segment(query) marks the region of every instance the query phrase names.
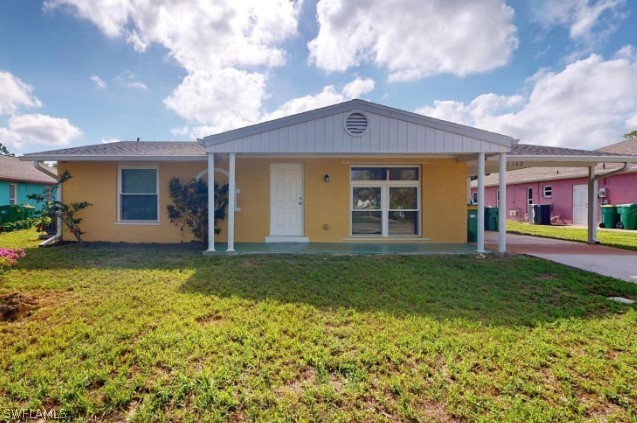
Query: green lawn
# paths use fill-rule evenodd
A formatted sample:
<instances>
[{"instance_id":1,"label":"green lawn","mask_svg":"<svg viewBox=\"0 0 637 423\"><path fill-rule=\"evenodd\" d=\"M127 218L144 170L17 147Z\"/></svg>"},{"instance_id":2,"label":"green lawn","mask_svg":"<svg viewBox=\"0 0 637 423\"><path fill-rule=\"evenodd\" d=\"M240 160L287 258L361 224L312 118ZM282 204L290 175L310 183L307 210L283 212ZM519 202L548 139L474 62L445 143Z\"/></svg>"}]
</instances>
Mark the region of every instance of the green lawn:
<instances>
[{"instance_id":1,"label":"green lawn","mask_svg":"<svg viewBox=\"0 0 637 423\"><path fill-rule=\"evenodd\" d=\"M38 250L33 231L0 235L0 246L27 246L27 258L0 278L0 295L17 291L35 298L41 307L22 320L0 323L0 413L4 407L56 408L77 419L230 421L429 421L502 420L515 421L637 421L637 308L605 300L607 295L637 298L637 286L524 256L478 260L471 256L224 256L204 257L196 246L69 245Z\"/></svg>"},{"instance_id":2,"label":"green lawn","mask_svg":"<svg viewBox=\"0 0 637 423\"><path fill-rule=\"evenodd\" d=\"M560 226L540 225L534 225L524 222L507 221L507 232L517 234L538 236L539 237L551 238L582 242L587 242L587 230L584 228L573 228ZM633 250L637 250L637 232L633 231L615 230L604 229L598 228L597 235L598 240L604 245Z\"/></svg>"}]
</instances>

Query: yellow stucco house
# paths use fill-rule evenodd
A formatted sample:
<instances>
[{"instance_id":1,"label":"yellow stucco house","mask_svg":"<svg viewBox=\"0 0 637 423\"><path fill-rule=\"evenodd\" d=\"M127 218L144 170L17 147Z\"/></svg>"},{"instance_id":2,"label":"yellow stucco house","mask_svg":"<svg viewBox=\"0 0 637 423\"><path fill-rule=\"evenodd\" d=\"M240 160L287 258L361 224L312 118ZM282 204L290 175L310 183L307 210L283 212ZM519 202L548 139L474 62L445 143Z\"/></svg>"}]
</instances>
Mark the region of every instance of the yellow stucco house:
<instances>
[{"instance_id":1,"label":"yellow stucco house","mask_svg":"<svg viewBox=\"0 0 637 423\"><path fill-rule=\"evenodd\" d=\"M169 222L166 209L169 203L168 182L174 175L184 180L203 177L229 183L231 192L228 216L219 235L210 240L210 252L224 242L224 250L233 251L236 243L307 242L311 243L372 242L398 242L467 243L467 190L470 160L475 160L483 175L486 155L505 157L515 140L510 137L444 121L360 100L351 101L206 137L195 142L153 142L131 141L72 148L25 155L22 160L57 160L59 172L69 171L74 177L63 186L63 202L88 201L94 205L82 211L85 241L178 243L191 240L190 235ZM479 233L478 250L484 250L484 236Z\"/></svg>"}]
</instances>

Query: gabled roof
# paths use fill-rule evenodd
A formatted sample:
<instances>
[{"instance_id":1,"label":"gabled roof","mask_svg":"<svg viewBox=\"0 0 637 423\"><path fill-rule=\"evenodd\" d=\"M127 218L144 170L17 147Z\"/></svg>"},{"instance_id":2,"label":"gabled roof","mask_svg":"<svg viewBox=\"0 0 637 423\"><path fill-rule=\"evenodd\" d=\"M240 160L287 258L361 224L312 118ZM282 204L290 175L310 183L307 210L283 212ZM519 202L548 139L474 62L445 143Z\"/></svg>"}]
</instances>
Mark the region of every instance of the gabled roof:
<instances>
[{"instance_id":1,"label":"gabled roof","mask_svg":"<svg viewBox=\"0 0 637 423\"><path fill-rule=\"evenodd\" d=\"M20 157L21 160L74 161L206 161L206 153L204 149L199 143L191 141L120 141L122 142L106 143L33 153L26 154Z\"/></svg>"},{"instance_id":2,"label":"gabled roof","mask_svg":"<svg viewBox=\"0 0 637 423\"><path fill-rule=\"evenodd\" d=\"M597 149L597 151L607 153L623 154L632 155L637 155L637 138L629 138L629 139L613 144Z\"/></svg>"},{"instance_id":3,"label":"gabled roof","mask_svg":"<svg viewBox=\"0 0 637 423\"><path fill-rule=\"evenodd\" d=\"M408 152L416 153L429 152L438 152L431 148L438 138L444 138L441 149L456 153L482 151L495 152L508 150L515 140L511 137L410 112L358 99L349 101L229 131L205 137L199 141L211 152L289 153L383 153L406 152L404 148L388 145L389 141L403 142L412 146ZM361 112L369 115L369 130L359 137L346 133L344 126L345 117L353 112ZM282 145L277 145L277 139L292 134ZM484 143L491 144L493 148L485 148ZM225 146L221 144L236 144Z\"/></svg>"},{"instance_id":4,"label":"gabled roof","mask_svg":"<svg viewBox=\"0 0 637 423\"><path fill-rule=\"evenodd\" d=\"M36 169L32 163L21 161L19 158L10 156L0 155L0 180L3 180L19 182L27 182L53 185L58 182L54 178ZM56 173L56 169L48 168L52 173Z\"/></svg>"}]
</instances>

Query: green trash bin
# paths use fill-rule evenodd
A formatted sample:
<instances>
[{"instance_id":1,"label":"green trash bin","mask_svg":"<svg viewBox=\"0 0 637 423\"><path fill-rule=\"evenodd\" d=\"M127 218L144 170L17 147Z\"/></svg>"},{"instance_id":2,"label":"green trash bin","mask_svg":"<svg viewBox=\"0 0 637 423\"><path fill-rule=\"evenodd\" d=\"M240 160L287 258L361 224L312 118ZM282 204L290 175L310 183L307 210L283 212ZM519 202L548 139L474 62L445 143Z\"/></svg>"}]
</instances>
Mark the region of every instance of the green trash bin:
<instances>
[{"instance_id":1,"label":"green trash bin","mask_svg":"<svg viewBox=\"0 0 637 423\"><path fill-rule=\"evenodd\" d=\"M17 221L21 219L23 214L21 209L19 205L6 205L4 206L0 206L0 220L2 224L6 223L13 222Z\"/></svg>"},{"instance_id":2,"label":"green trash bin","mask_svg":"<svg viewBox=\"0 0 637 423\"><path fill-rule=\"evenodd\" d=\"M467 207L467 242L477 242L477 206L471 206L471 205Z\"/></svg>"},{"instance_id":3,"label":"green trash bin","mask_svg":"<svg viewBox=\"0 0 637 423\"><path fill-rule=\"evenodd\" d=\"M618 221L619 217L617 213L617 207L613 205L603 205L601 208L601 222L599 226L601 228L615 228Z\"/></svg>"},{"instance_id":4,"label":"green trash bin","mask_svg":"<svg viewBox=\"0 0 637 423\"><path fill-rule=\"evenodd\" d=\"M35 211L35 207L31 205L24 205L23 207L22 205L24 215L23 216L24 219L33 219Z\"/></svg>"},{"instance_id":5,"label":"green trash bin","mask_svg":"<svg viewBox=\"0 0 637 423\"><path fill-rule=\"evenodd\" d=\"M616 227L620 229L637 230L637 203L633 203L631 204L627 204L617 205L617 212L619 216L619 221L616 226Z\"/></svg>"},{"instance_id":6,"label":"green trash bin","mask_svg":"<svg viewBox=\"0 0 637 423\"><path fill-rule=\"evenodd\" d=\"M499 211L497 207L485 207L485 217L484 215L485 223L485 230L492 231L498 231L499 215Z\"/></svg>"}]
</instances>

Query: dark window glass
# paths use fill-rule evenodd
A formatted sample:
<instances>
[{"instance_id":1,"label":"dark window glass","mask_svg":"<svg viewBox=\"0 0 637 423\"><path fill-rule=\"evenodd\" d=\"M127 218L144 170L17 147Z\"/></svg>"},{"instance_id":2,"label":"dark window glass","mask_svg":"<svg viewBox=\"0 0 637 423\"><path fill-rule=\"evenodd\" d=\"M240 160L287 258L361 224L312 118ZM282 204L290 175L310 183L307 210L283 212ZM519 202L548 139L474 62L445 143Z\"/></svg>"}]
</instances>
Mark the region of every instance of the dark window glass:
<instances>
[{"instance_id":1,"label":"dark window glass","mask_svg":"<svg viewBox=\"0 0 637 423\"><path fill-rule=\"evenodd\" d=\"M351 180L386 180L386 168L370 167L361 167L359 168L352 168L351 173Z\"/></svg>"},{"instance_id":2,"label":"dark window glass","mask_svg":"<svg viewBox=\"0 0 637 423\"><path fill-rule=\"evenodd\" d=\"M157 193L156 178L156 169L122 169L121 173L122 181L122 193Z\"/></svg>"},{"instance_id":3,"label":"dark window glass","mask_svg":"<svg viewBox=\"0 0 637 423\"><path fill-rule=\"evenodd\" d=\"M121 195L121 219L123 220L158 221L157 210L157 195Z\"/></svg>"},{"instance_id":4,"label":"dark window glass","mask_svg":"<svg viewBox=\"0 0 637 423\"><path fill-rule=\"evenodd\" d=\"M378 211L352 211L352 235L382 235L382 212Z\"/></svg>"},{"instance_id":5,"label":"dark window glass","mask_svg":"<svg viewBox=\"0 0 637 423\"><path fill-rule=\"evenodd\" d=\"M389 195L390 201L390 210L403 209L418 209L417 201L418 199L418 189L415 187L390 187L390 191Z\"/></svg>"},{"instance_id":6,"label":"dark window glass","mask_svg":"<svg viewBox=\"0 0 637 423\"><path fill-rule=\"evenodd\" d=\"M352 209L359 210L381 210L381 187L354 187L352 193Z\"/></svg>"},{"instance_id":7,"label":"dark window glass","mask_svg":"<svg viewBox=\"0 0 637 423\"><path fill-rule=\"evenodd\" d=\"M388 214L388 235L418 235L418 211L390 211Z\"/></svg>"},{"instance_id":8,"label":"dark window glass","mask_svg":"<svg viewBox=\"0 0 637 423\"><path fill-rule=\"evenodd\" d=\"M411 168L389 168L389 180L419 180L419 169L410 167Z\"/></svg>"}]
</instances>

